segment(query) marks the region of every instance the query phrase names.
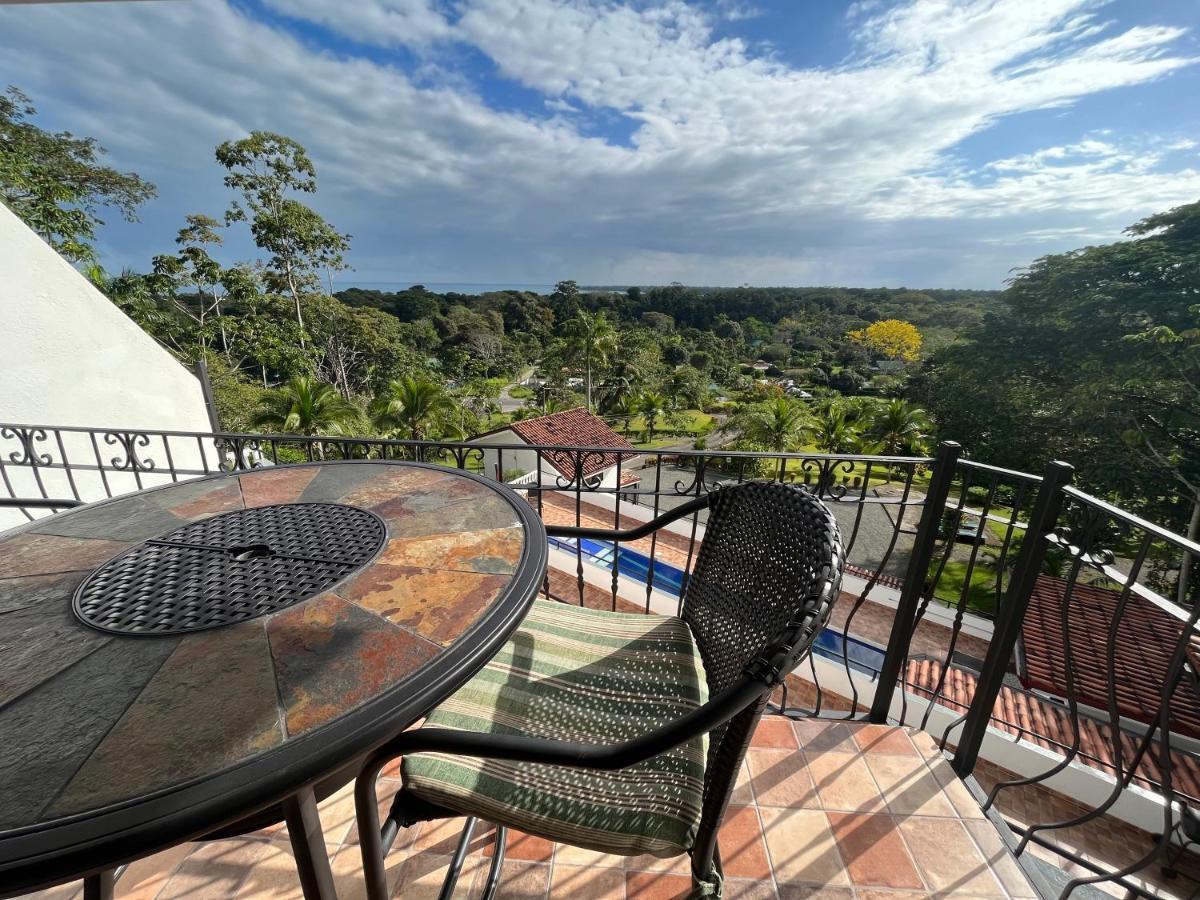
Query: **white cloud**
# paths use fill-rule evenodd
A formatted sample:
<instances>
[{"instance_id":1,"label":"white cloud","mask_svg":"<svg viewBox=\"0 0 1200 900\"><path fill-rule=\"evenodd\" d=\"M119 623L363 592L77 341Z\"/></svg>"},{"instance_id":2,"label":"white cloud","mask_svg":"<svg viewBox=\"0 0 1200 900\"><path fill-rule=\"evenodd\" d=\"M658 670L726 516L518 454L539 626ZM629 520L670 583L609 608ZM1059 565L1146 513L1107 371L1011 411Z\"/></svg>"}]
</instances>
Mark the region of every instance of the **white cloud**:
<instances>
[{"instance_id":1,"label":"white cloud","mask_svg":"<svg viewBox=\"0 0 1200 900\"><path fill-rule=\"evenodd\" d=\"M265 0L266 4L284 15L317 23L354 40L370 44L424 47L432 42L450 37L451 29L445 15L433 0L378 0L331 3L326 0Z\"/></svg>"},{"instance_id":2,"label":"white cloud","mask_svg":"<svg viewBox=\"0 0 1200 900\"><path fill-rule=\"evenodd\" d=\"M367 44L416 47L426 62L418 77L368 58L323 52L219 0L181 4L0 8L0 76L27 89L61 127L99 136L119 161L158 181L164 193L142 230L114 229L129 255L160 250L185 212L219 210L226 202L211 152L215 143L258 127L282 131L308 145L321 173L321 209L355 237L353 261L362 278L546 281L571 274L583 280L815 281L997 284L1019 259L997 245L1023 241L1033 255L1074 234L1115 233L1134 216L1196 198L1200 177L1192 168L1168 170L1168 153L1189 149L1187 137L1133 139L1099 132L968 167L954 156L962 141L1007 117L1065 104L1109 89L1152 82L1194 61L1180 54L1178 28L1107 26L1092 0L912 0L887 9L862 3L852 19L857 53L840 68L792 68L734 38L714 39L712 12L671 0L627 6L608 0L461 0L452 7L427 0L368 0L335 6L312 0L268 0L272 7ZM498 111L454 64L457 44L468 44L492 59L501 74L542 95L543 108L527 114ZM602 117L626 117L636 125L629 147L589 135Z\"/></svg>"}]
</instances>

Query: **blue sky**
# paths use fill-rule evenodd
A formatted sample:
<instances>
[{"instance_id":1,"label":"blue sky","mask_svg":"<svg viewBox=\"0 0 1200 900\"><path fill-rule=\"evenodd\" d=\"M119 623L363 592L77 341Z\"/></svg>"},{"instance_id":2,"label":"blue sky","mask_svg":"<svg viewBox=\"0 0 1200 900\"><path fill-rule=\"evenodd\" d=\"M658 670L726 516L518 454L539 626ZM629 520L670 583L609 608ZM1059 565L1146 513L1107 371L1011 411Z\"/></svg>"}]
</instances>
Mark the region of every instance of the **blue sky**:
<instances>
[{"instance_id":1,"label":"blue sky","mask_svg":"<svg viewBox=\"0 0 1200 900\"><path fill-rule=\"evenodd\" d=\"M547 283L570 277L586 283L823 284L990 288L1041 254L1116 238L1124 226L1149 213L1200 198L1200 4L1193 0L856 0L354 0L180 0L170 3L139 2L0 6L0 78L30 93L45 125L99 137L116 164L154 180L161 192L134 225L110 215L99 248L107 267L145 269L192 211L219 215L230 200L211 152L218 142L261 128L286 133L309 148L321 180L313 205L352 237L351 266L337 283L458 282ZM254 257L244 226L233 227L223 252L227 262Z\"/></svg>"}]
</instances>

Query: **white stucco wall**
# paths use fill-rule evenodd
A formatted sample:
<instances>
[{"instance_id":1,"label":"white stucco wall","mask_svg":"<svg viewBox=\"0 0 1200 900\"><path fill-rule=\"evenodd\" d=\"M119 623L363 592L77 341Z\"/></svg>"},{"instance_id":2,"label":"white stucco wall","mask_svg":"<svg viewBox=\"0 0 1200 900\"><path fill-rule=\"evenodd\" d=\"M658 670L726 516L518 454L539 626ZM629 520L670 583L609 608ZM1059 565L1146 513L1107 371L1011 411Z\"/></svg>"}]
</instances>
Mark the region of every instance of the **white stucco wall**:
<instances>
[{"instance_id":1,"label":"white stucco wall","mask_svg":"<svg viewBox=\"0 0 1200 900\"><path fill-rule=\"evenodd\" d=\"M0 209L0 423L97 427L127 430L211 431L199 380L122 312L2 204ZM51 462L38 472L11 463L4 468L16 496L42 496L36 477L40 477L50 497L71 497L64 471L54 469L65 453L74 465L125 457L119 440L107 441L102 435L95 447L87 436L65 434L62 448L52 432L34 448ZM82 499L89 500L139 487L132 476L117 472L107 489L94 475L81 475L76 487ZM139 447L145 458L153 460L158 471L142 473L144 486L163 481L166 461L160 438ZM175 466L201 468L200 452L195 441L172 444ZM0 435L0 451L6 463L15 451L21 459L25 451L15 437ZM0 530L25 518L0 509Z\"/></svg>"},{"instance_id":2,"label":"white stucco wall","mask_svg":"<svg viewBox=\"0 0 1200 900\"><path fill-rule=\"evenodd\" d=\"M42 424L133 427L172 430L209 430L209 421L197 379L6 208L0 205L0 357L3 361L3 376L0 380L0 421Z\"/></svg>"}]
</instances>

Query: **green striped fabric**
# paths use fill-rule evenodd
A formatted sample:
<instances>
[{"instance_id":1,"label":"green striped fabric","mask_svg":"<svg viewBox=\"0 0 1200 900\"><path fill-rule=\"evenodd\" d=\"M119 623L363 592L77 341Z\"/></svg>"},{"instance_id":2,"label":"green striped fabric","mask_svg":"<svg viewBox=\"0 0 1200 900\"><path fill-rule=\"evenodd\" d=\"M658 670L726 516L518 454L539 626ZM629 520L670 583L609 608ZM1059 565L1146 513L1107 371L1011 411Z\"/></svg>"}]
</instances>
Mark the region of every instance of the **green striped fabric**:
<instances>
[{"instance_id":1,"label":"green striped fabric","mask_svg":"<svg viewBox=\"0 0 1200 900\"><path fill-rule=\"evenodd\" d=\"M637 737L702 705L708 696L701 659L686 623L675 617L607 612L538 600L511 639L485 668L430 715L425 725L496 734L518 734L590 743L614 743ZM619 771L599 771L424 753L404 758L401 769L407 790L435 804L553 840L614 854L672 856L690 850L695 840L702 802L707 738L698 738L655 758Z\"/></svg>"}]
</instances>

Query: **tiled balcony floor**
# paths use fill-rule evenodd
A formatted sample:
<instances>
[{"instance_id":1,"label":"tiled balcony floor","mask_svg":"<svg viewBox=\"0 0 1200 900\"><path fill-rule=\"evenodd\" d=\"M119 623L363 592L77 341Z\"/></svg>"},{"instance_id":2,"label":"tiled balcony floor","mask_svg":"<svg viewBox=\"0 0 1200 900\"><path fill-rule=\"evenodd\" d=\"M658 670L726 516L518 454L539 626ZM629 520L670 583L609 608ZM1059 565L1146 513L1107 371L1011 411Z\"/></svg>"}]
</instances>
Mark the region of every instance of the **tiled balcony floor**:
<instances>
[{"instance_id":1,"label":"tiled balcony floor","mask_svg":"<svg viewBox=\"0 0 1200 900\"><path fill-rule=\"evenodd\" d=\"M965 788L954 777L927 734L898 728L767 717L757 733L721 836L728 899L907 900L930 896L1021 898L1036 896ZM180 847L135 864L117 884L117 897L142 900L300 897L285 831L278 829L244 838ZM510 835L500 892L501 898L569 898L584 900L684 898L690 886L686 859L623 858L573 848L522 835ZM413 900L436 897L463 820L425 824L402 834L387 860L397 897ZM321 814L341 900L362 896L352 797L348 788L322 803ZM492 833L479 829L459 883L459 897L478 897L491 851ZM81 893L73 886L33 895L42 898L75 898ZM397 781L388 778L382 786L394 791Z\"/></svg>"}]
</instances>

